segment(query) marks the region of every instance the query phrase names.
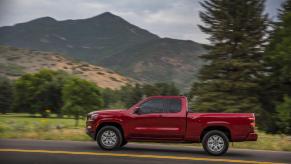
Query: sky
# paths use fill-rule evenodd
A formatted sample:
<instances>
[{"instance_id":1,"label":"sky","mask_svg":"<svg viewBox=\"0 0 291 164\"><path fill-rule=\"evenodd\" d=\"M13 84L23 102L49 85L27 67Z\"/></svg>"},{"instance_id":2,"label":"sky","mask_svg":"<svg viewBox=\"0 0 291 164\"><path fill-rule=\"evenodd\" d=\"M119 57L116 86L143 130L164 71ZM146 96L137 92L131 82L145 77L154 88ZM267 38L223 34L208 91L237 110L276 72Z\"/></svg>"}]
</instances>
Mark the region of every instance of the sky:
<instances>
[{"instance_id":1,"label":"sky","mask_svg":"<svg viewBox=\"0 0 291 164\"><path fill-rule=\"evenodd\" d=\"M0 0L0 26L10 26L15 24L29 21L41 17L49 16L58 20L77 19L82 19L92 17L100 14L104 12L110 12L123 18L131 23L147 30L162 37L166 37L185 40L191 40L202 43L208 43L206 34L202 33L197 26L198 24L202 24L198 14L202 9L198 2L202 0ZM271 19L276 19L277 11L281 4L285 0L267 0L266 5L266 11L269 15Z\"/></svg>"}]
</instances>

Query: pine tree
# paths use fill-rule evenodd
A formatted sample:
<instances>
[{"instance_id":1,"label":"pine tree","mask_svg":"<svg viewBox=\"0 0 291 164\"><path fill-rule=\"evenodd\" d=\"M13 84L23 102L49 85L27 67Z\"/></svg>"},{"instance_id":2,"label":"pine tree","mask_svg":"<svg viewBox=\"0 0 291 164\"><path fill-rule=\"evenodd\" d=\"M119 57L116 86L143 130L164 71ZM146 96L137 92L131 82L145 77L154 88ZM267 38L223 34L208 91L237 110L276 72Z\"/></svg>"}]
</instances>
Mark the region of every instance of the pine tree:
<instances>
[{"instance_id":1,"label":"pine tree","mask_svg":"<svg viewBox=\"0 0 291 164\"><path fill-rule=\"evenodd\" d=\"M263 14L264 10L264 0L245 0L241 1L227 0L208 0L200 3L206 11L200 12L200 16L204 24L199 26L203 32L210 35L209 40L211 44L210 50L208 54L202 56L208 63L201 68L198 76L199 82L193 84L192 92L193 94L192 109L209 112L252 112L261 113L261 105L258 96L260 86L259 82L263 74L263 66L262 62L266 32L267 22L267 15Z\"/></svg>"},{"instance_id":2,"label":"pine tree","mask_svg":"<svg viewBox=\"0 0 291 164\"><path fill-rule=\"evenodd\" d=\"M283 20L283 17L287 15L291 10L291 0L286 0L282 5L281 9L279 9L279 20Z\"/></svg>"},{"instance_id":3,"label":"pine tree","mask_svg":"<svg viewBox=\"0 0 291 164\"><path fill-rule=\"evenodd\" d=\"M291 134L291 109L290 111L291 105L291 98L286 96L284 96L284 101L276 107L277 115L276 114L277 121L276 119L276 124L278 127L278 131L283 132L281 133Z\"/></svg>"},{"instance_id":4,"label":"pine tree","mask_svg":"<svg viewBox=\"0 0 291 164\"><path fill-rule=\"evenodd\" d=\"M278 107L284 100L285 95L291 97L291 0L287 0L282 5L282 7L279 11L278 21L273 23L274 27L270 38L270 43L266 50L266 56L265 61L268 72L263 84L265 92L262 96L264 110L269 112L272 117L272 124L270 124L266 130L274 132L283 130L281 124L273 124L273 122L280 122L280 117L278 109L282 109Z\"/></svg>"},{"instance_id":5,"label":"pine tree","mask_svg":"<svg viewBox=\"0 0 291 164\"><path fill-rule=\"evenodd\" d=\"M269 86L272 90L274 95L276 95L277 100L282 100L283 96L287 95L291 96L291 0L289 0L282 4L282 9L278 11L280 11L279 17L279 21L275 23L274 31L271 36L271 40L266 50L266 55L267 53L266 59L270 74L268 81L269 81Z\"/></svg>"},{"instance_id":6,"label":"pine tree","mask_svg":"<svg viewBox=\"0 0 291 164\"><path fill-rule=\"evenodd\" d=\"M10 80L4 77L0 76L0 113L4 114L8 112L11 112L11 106L13 99L13 88L11 83Z\"/></svg>"},{"instance_id":7,"label":"pine tree","mask_svg":"<svg viewBox=\"0 0 291 164\"><path fill-rule=\"evenodd\" d=\"M287 22L288 18L288 14L290 14L291 10L291 0L287 0L281 5L281 9L278 10L279 14L278 15L278 21L277 19L274 23L273 21L272 24L273 29L271 32L270 43L267 48L266 52L268 53L272 50L275 49L276 44L280 43L282 40L282 39L284 36L282 31L285 31L286 28L288 28L288 24ZM268 60L270 59L266 59Z\"/></svg>"}]
</instances>

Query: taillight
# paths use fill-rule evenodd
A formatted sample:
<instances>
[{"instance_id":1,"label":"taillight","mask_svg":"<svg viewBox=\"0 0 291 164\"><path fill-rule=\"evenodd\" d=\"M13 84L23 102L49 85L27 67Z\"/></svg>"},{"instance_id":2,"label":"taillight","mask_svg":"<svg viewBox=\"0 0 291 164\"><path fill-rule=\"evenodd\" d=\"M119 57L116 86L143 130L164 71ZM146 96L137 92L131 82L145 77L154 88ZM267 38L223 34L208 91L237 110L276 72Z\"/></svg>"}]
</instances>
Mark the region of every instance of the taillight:
<instances>
[{"instance_id":1,"label":"taillight","mask_svg":"<svg viewBox=\"0 0 291 164\"><path fill-rule=\"evenodd\" d=\"M250 126L254 129L256 124L255 123L255 117L253 113L253 117L249 117L248 119L250 120Z\"/></svg>"},{"instance_id":2,"label":"taillight","mask_svg":"<svg viewBox=\"0 0 291 164\"><path fill-rule=\"evenodd\" d=\"M251 118L253 119L249 119L251 120L250 125L253 127L255 127L255 119Z\"/></svg>"}]
</instances>

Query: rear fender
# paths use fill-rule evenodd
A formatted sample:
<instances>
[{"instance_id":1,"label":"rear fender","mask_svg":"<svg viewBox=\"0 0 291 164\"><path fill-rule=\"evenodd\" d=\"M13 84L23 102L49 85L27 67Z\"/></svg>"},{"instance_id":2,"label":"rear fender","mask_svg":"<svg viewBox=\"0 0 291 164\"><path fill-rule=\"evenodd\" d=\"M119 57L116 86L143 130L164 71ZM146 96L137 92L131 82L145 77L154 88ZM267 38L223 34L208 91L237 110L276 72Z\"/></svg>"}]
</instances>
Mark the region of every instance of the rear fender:
<instances>
[{"instance_id":1,"label":"rear fender","mask_svg":"<svg viewBox=\"0 0 291 164\"><path fill-rule=\"evenodd\" d=\"M233 135L231 132L232 132L231 128L231 124L229 122L223 121L209 121L211 122L207 122L205 126L201 129L200 136L200 138L202 134L203 135L202 132L203 134L203 131L209 128L214 127L212 128L219 127L225 129L227 129L228 130L230 134L229 134L230 136L228 137L233 138L232 134Z\"/></svg>"}]
</instances>

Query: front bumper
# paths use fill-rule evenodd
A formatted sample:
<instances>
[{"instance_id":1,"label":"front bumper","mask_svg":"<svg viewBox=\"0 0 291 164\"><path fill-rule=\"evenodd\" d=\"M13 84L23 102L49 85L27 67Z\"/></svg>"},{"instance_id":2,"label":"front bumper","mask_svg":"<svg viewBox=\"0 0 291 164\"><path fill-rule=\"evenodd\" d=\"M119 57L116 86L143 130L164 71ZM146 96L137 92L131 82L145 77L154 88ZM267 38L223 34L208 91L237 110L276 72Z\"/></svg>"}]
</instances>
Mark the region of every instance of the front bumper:
<instances>
[{"instance_id":1,"label":"front bumper","mask_svg":"<svg viewBox=\"0 0 291 164\"><path fill-rule=\"evenodd\" d=\"M258 137L259 136L255 133L249 133L248 137L247 135L246 141L257 141Z\"/></svg>"},{"instance_id":2,"label":"front bumper","mask_svg":"<svg viewBox=\"0 0 291 164\"><path fill-rule=\"evenodd\" d=\"M91 131L88 131L86 128L86 134L91 137L91 138L95 140L95 133Z\"/></svg>"},{"instance_id":3,"label":"front bumper","mask_svg":"<svg viewBox=\"0 0 291 164\"><path fill-rule=\"evenodd\" d=\"M93 127L92 129L92 127L87 121L86 125L86 129L85 130L86 134L92 138L94 141L95 139L95 131Z\"/></svg>"}]
</instances>

